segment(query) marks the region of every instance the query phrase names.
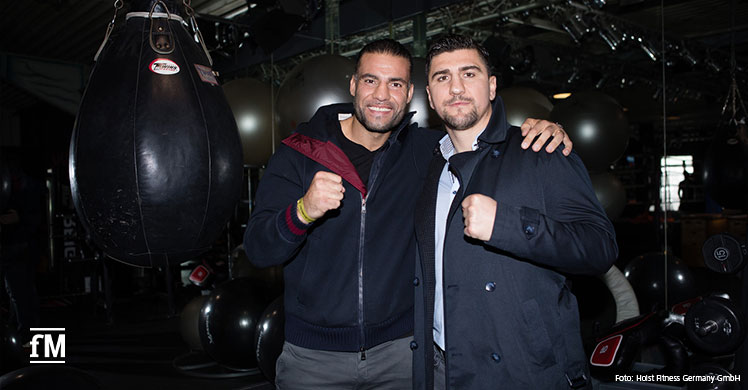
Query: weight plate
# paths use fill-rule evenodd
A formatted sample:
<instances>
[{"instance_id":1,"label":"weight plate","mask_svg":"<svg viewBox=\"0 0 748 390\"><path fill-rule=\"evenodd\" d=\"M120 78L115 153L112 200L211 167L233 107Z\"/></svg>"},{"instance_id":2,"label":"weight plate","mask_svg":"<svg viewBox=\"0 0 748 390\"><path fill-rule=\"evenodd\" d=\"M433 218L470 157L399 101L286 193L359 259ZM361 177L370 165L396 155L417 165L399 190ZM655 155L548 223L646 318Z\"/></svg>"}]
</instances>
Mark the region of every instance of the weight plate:
<instances>
[{"instance_id":1,"label":"weight plate","mask_svg":"<svg viewBox=\"0 0 748 390\"><path fill-rule=\"evenodd\" d=\"M705 266L714 272L726 274L733 274L741 270L745 264L744 253L745 249L735 237L725 233L711 236L704 243L702 247L702 252Z\"/></svg>"},{"instance_id":2,"label":"weight plate","mask_svg":"<svg viewBox=\"0 0 748 390\"><path fill-rule=\"evenodd\" d=\"M686 314L684 323L688 339L698 349L708 354L716 356L731 353L740 345L744 337L744 331L743 316L732 302L724 298L711 296L713 297L706 297L700 302L694 304Z\"/></svg>"}]
</instances>

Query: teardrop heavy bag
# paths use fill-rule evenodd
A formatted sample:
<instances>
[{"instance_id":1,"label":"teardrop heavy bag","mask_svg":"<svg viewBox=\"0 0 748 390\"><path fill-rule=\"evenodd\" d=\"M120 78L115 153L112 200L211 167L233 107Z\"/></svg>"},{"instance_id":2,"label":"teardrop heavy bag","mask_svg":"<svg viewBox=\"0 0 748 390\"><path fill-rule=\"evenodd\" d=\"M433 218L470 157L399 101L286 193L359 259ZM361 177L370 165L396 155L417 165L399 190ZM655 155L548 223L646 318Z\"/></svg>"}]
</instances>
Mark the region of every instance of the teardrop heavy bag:
<instances>
[{"instance_id":1,"label":"teardrop heavy bag","mask_svg":"<svg viewBox=\"0 0 748 390\"><path fill-rule=\"evenodd\" d=\"M72 195L78 215L94 243L112 258L136 266L154 266L187 260L207 250L220 234L239 199L243 171L241 143L231 110L210 67L208 55L193 38L182 18L177 15L177 1L135 1L122 31L107 41L92 71L78 114L71 142L69 161Z\"/></svg>"}]
</instances>

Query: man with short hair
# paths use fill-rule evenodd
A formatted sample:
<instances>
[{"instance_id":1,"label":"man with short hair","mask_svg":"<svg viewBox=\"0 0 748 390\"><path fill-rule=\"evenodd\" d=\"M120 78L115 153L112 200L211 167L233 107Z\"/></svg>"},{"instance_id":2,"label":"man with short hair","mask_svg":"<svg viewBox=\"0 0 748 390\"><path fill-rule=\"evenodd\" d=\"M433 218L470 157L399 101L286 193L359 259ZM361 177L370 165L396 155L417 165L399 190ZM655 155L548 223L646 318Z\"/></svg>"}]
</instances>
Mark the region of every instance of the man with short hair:
<instances>
[{"instance_id":1,"label":"man with short hair","mask_svg":"<svg viewBox=\"0 0 748 390\"><path fill-rule=\"evenodd\" d=\"M496 96L496 77L491 74L487 52L469 37L449 35L432 43L427 59L427 90L430 104L445 123L447 134L442 139L429 168L424 187L416 207L416 233L420 256L416 266L414 389L569 389L589 386L585 354L582 345L576 299L567 287L563 273L596 274L605 272L618 256L613 227L596 198L584 165L576 154L565 157L558 153L532 153L519 147L523 141L520 129L507 124L501 98Z\"/></svg>"},{"instance_id":2,"label":"man with short hair","mask_svg":"<svg viewBox=\"0 0 748 390\"><path fill-rule=\"evenodd\" d=\"M310 121L299 126L296 133L284 140L270 161L257 190L255 208L249 221L244 240L248 257L257 267L284 264L285 344L276 365L276 384L279 389L409 389L412 385L412 354L410 348L413 329L413 259L417 256L412 213L439 133L409 125L412 114L405 111L413 93L410 53L400 43L388 39L371 42L361 50L349 88L355 104L335 104L320 108ZM541 144L558 127L546 121L533 122L526 127L531 141L538 133ZM555 138L553 148L562 141Z\"/></svg>"}]
</instances>

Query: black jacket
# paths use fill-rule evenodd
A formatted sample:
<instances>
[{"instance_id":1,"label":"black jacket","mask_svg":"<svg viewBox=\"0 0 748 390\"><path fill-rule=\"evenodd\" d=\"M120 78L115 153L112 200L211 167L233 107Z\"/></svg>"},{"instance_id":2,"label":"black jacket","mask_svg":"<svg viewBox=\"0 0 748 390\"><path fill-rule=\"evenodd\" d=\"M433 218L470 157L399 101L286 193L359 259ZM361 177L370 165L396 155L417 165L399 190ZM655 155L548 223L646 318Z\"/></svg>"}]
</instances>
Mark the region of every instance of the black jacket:
<instances>
[{"instance_id":1,"label":"black jacket","mask_svg":"<svg viewBox=\"0 0 748 390\"><path fill-rule=\"evenodd\" d=\"M576 299L567 286L563 273L596 274L605 272L618 257L614 229L596 198L587 173L581 161L575 153L565 158L559 151L549 154L520 149L522 138L519 128L509 126L504 117L502 100L497 97L489 125L480 137L478 150L452 155L450 165L462 183L448 214L444 252L443 273L447 383L449 389L564 389L585 385L586 359L582 346ZM416 267L417 278L423 281L416 286L415 321L414 389L432 389L433 383L434 250L435 207L439 177L446 161L438 151L432 162L416 212L416 227L420 258ZM491 238L485 242L466 238L460 205L465 197L476 192L497 200L497 210Z\"/></svg>"},{"instance_id":2,"label":"black jacket","mask_svg":"<svg viewBox=\"0 0 748 390\"><path fill-rule=\"evenodd\" d=\"M340 126L337 114L354 112L352 104L338 104L320 108L311 121L300 126L295 134L287 138L272 157L258 187L255 206L243 240L249 258L257 267L284 264L285 294L285 333L287 342L306 348L336 351L359 351L408 334L413 330L413 262L416 250L414 234L413 212L431 154L439 133L407 125L412 114L406 116L399 128L393 131L382 151L377 154L372 166L368 188L363 185L353 165L340 149L333 130ZM307 230L296 217L296 201L305 194L315 173L321 170L331 171L344 177L345 196L339 209L329 212Z\"/></svg>"}]
</instances>

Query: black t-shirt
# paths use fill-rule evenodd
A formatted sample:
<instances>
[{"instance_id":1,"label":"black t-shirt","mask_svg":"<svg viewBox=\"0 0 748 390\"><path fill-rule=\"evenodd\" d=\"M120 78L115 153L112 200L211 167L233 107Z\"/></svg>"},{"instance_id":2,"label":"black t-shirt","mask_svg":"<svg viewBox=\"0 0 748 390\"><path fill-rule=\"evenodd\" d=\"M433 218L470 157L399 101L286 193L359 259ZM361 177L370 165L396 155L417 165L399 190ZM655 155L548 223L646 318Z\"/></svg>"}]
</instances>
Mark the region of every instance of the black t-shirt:
<instances>
[{"instance_id":1,"label":"black t-shirt","mask_svg":"<svg viewBox=\"0 0 748 390\"><path fill-rule=\"evenodd\" d=\"M342 150L353 164L364 185L368 186L368 181L374 158L378 152L382 150L382 147L374 151L370 151L365 147L350 140L345 136L339 127L336 135Z\"/></svg>"}]
</instances>

